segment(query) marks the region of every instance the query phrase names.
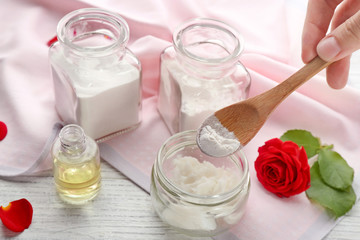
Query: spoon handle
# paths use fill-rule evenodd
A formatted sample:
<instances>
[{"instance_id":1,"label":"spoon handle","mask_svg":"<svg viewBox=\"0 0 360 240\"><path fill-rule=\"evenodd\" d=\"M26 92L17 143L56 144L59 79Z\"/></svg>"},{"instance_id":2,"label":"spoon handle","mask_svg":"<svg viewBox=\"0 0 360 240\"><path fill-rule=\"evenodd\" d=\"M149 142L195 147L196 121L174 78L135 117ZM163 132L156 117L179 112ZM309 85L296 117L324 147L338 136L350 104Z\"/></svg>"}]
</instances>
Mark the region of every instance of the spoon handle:
<instances>
[{"instance_id":1,"label":"spoon handle","mask_svg":"<svg viewBox=\"0 0 360 240\"><path fill-rule=\"evenodd\" d=\"M319 72L326 67L331 64L331 62L327 62L323 60L317 55L314 59L292 75L287 79L279 84L275 87L254 98L257 98L255 102L260 102L265 105L260 106L263 110L267 110L268 114L269 114L287 97L294 91L304 83L310 79ZM271 101L264 101L267 99L271 99ZM262 101L260 100L265 99Z\"/></svg>"}]
</instances>

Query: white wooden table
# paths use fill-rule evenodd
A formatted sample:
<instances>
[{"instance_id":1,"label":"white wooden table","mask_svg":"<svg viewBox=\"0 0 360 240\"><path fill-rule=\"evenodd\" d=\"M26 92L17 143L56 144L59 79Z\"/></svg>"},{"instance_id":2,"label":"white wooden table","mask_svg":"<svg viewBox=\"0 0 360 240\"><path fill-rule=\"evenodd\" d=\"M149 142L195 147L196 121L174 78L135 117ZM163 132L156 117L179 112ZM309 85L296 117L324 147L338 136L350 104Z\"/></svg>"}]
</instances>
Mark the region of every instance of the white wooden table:
<instances>
[{"instance_id":1,"label":"white wooden table","mask_svg":"<svg viewBox=\"0 0 360 240\"><path fill-rule=\"evenodd\" d=\"M102 188L98 197L93 201L83 206L67 205L59 199L55 191L52 177L25 177L16 182L0 180L0 203L5 205L11 201L25 197L32 203L34 210L33 221L30 228L19 234L13 233L0 224L0 240L5 238L33 240L66 239L70 240L77 239L106 239L143 240L163 240L190 239L173 231L158 218L151 206L150 196L118 171L105 162L102 162ZM341 239L356 240L360 239L360 206L358 203L353 209L332 231L325 239L330 240Z\"/></svg>"}]
</instances>

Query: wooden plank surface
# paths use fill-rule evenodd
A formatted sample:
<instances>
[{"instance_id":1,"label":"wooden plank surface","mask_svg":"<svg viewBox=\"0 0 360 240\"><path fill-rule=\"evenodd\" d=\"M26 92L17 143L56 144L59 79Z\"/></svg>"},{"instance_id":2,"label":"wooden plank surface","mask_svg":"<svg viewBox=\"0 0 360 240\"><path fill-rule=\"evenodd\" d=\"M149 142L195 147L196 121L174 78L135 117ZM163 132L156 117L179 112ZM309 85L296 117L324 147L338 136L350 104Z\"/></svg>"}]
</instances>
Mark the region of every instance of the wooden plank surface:
<instances>
[{"instance_id":1,"label":"wooden plank surface","mask_svg":"<svg viewBox=\"0 0 360 240\"><path fill-rule=\"evenodd\" d=\"M15 181L8 181L0 180L0 205L7 205L8 202L25 197L32 203L34 210L33 222L30 228L19 234L12 233L1 224L0 229L0 239L10 238L15 239L37 240L48 239L99 239L150 240L163 240L192 239L178 234L165 225L156 215L151 206L151 201L149 195L104 161L102 167L102 188L98 197L93 201L83 206L67 205L58 198L55 191L52 177L25 177ZM325 239L330 240L341 239L356 240L360 239L360 206L358 203L353 209L333 230ZM202 238L206 240L211 238Z\"/></svg>"}]
</instances>

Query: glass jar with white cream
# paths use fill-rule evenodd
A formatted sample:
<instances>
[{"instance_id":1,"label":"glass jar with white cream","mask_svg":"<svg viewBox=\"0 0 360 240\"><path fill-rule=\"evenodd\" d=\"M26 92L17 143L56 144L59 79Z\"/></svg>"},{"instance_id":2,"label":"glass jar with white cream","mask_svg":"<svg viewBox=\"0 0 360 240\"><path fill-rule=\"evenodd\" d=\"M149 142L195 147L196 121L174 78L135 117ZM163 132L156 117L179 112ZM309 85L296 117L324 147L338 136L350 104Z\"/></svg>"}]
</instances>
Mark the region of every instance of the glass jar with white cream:
<instances>
[{"instance_id":1,"label":"glass jar with white cream","mask_svg":"<svg viewBox=\"0 0 360 240\"><path fill-rule=\"evenodd\" d=\"M173 32L173 45L165 49L161 56L161 75L159 91L158 106L158 110L165 123L172 134L183 131L197 129L205 119L216 111L224 107L247 98L251 81L249 73L239 60L244 44L241 36L235 29L223 22L217 20L202 18L197 18L184 23Z\"/></svg>"},{"instance_id":2,"label":"glass jar with white cream","mask_svg":"<svg viewBox=\"0 0 360 240\"><path fill-rule=\"evenodd\" d=\"M129 27L125 20L118 14L104 10L89 8L74 11L64 16L59 22L57 28L57 41L50 48L49 54L55 91L55 107L61 119L67 124L77 124L81 126L89 137L98 140L119 133L133 129L138 126L141 120L141 65L136 56L126 47L129 39Z\"/></svg>"},{"instance_id":3,"label":"glass jar with white cream","mask_svg":"<svg viewBox=\"0 0 360 240\"><path fill-rule=\"evenodd\" d=\"M249 193L250 185L250 179L247 159L241 150L236 152L232 155L221 158L214 158L207 155L203 154L196 144L196 131L191 130L175 134L166 141L162 146L159 151L152 170L151 183L151 197L153 206L160 218L165 222L180 232L192 236L214 236L230 228L239 222L244 213Z\"/></svg>"}]
</instances>

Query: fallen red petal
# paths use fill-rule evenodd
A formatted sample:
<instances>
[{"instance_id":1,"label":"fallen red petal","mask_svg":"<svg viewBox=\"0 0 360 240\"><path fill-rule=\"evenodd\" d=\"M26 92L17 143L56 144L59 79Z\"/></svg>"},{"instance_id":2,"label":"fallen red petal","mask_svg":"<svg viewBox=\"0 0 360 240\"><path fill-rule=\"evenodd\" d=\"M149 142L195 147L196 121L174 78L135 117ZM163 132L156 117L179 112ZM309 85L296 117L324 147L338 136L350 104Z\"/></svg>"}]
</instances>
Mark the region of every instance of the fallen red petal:
<instances>
[{"instance_id":1,"label":"fallen red petal","mask_svg":"<svg viewBox=\"0 0 360 240\"><path fill-rule=\"evenodd\" d=\"M0 141L1 141L6 137L8 130L7 132L7 127L5 123L0 121Z\"/></svg>"},{"instance_id":2,"label":"fallen red petal","mask_svg":"<svg viewBox=\"0 0 360 240\"><path fill-rule=\"evenodd\" d=\"M49 47L53 44L58 41L57 36L54 37L50 40L47 42L47 46Z\"/></svg>"},{"instance_id":3,"label":"fallen red petal","mask_svg":"<svg viewBox=\"0 0 360 240\"><path fill-rule=\"evenodd\" d=\"M5 207L1 206L0 209L0 218L5 226L9 229L15 232L21 232L28 228L32 222L33 210L32 206L29 201L23 198L15 201L10 202L8 206Z\"/></svg>"}]
</instances>

